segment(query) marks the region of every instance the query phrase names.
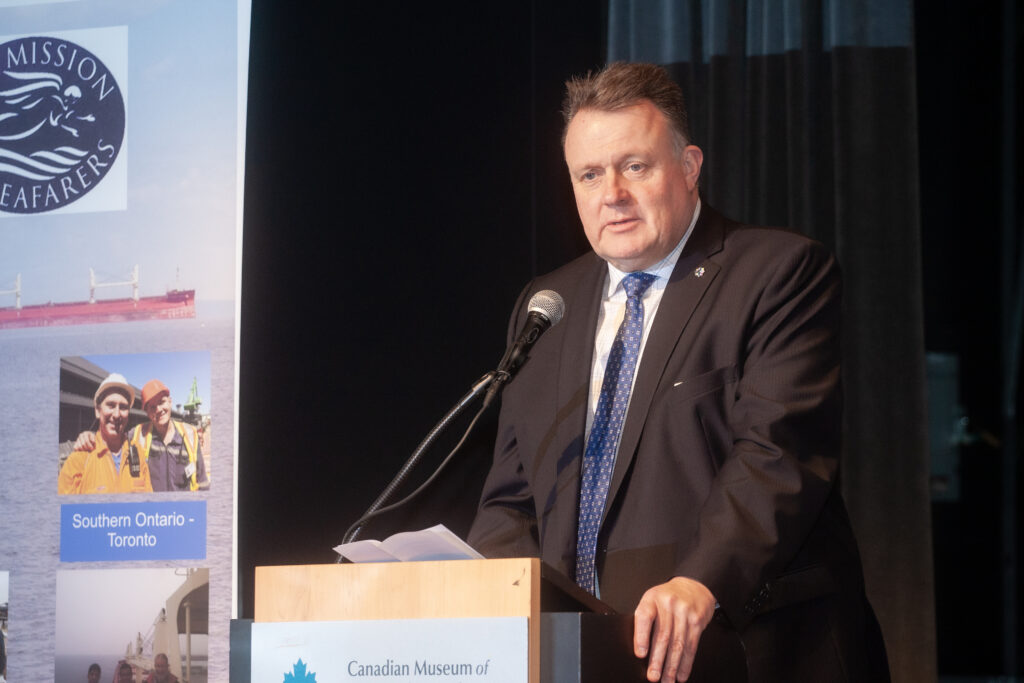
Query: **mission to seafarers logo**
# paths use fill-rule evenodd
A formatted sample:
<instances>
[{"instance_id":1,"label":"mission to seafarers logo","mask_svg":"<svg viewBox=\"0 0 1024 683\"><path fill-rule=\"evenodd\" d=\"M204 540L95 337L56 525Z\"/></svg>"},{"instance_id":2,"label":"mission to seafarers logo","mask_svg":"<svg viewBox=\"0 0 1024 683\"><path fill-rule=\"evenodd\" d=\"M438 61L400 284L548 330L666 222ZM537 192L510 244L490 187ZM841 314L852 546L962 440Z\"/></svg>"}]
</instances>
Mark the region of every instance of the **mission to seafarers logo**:
<instances>
[{"instance_id":1,"label":"mission to seafarers logo","mask_svg":"<svg viewBox=\"0 0 1024 683\"><path fill-rule=\"evenodd\" d=\"M125 133L125 108L122 93L112 73L98 57L82 46L65 39L35 36L11 40L0 45L0 211L24 214L43 213L67 206L86 195L102 182L120 152Z\"/></svg>"}]
</instances>

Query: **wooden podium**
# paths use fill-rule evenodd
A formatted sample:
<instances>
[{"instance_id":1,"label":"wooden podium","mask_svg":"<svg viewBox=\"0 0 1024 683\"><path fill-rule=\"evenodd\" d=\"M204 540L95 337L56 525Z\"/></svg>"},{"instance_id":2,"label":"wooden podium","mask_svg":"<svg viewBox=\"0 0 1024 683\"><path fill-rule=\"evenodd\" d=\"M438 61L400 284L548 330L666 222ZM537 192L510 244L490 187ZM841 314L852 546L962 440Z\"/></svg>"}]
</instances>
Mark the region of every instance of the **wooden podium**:
<instances>
[{"instance_id":1,"label":"wooden podium","mask_svg":"<svg viewBox=\"0 0 1024 683\"><path fill-rule=\"evenodd\" d=\"M338 621L464 618L475 617L527 617L528 677L530 683L600 680L644 681L644 663L632 656L632 615L613 615L611 609L535 558L258 567L255 576L255 622Z\"/></svg>"}]
</instances>

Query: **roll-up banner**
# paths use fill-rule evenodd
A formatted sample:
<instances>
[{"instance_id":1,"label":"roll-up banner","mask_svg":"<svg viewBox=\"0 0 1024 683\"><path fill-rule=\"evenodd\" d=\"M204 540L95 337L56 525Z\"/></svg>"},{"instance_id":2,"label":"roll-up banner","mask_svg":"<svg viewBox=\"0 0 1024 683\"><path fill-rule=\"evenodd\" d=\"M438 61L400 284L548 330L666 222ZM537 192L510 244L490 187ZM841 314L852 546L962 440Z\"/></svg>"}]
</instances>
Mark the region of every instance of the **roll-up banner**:
<instances>
[{"instance_id":1,"label":"roll-up banner","mask_svg":"<svg viewBox=\"0 0 1024 683\"><path fill-rule=\"evenodd\" d=\"M238 325L246 97L250 0L0 0L0 633L0 681L111 681L130 671L132 681L167 672L192 683L228 680L229 621L235 614L235 504Z\"/></svg>"}]
</instances>

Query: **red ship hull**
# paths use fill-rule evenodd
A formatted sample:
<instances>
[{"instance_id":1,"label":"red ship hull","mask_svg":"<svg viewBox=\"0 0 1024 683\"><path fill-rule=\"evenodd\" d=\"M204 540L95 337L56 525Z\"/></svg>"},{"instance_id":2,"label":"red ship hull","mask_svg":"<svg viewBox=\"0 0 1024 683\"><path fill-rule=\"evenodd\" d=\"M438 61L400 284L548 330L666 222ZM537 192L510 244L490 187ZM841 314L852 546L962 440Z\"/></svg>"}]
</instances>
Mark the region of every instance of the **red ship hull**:
<instances>
[{"instance_id":1,"label":"red ship hull","mask_svg":"<svg viewBox=\"0 0 1024 683\"><path fill-rule=\"evenodd\" d=\"M138 301L129 298L97 301L93 303L86 302L54 303L24 306L20 309L12 308L0 308L0 329L55 326L143 320L195 318L194 300L195 290L174 290L162 296L141 297Z\"/></svg>"}]
</instances>

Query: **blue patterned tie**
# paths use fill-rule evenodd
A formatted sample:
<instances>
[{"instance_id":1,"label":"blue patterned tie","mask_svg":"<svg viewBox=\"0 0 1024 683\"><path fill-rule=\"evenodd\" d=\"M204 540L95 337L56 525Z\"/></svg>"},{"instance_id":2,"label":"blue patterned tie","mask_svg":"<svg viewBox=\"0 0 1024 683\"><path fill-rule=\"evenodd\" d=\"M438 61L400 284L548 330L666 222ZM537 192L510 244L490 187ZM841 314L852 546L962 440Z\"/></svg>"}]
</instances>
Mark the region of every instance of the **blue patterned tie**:
<instances>
[{"instance_id":1,"label":"blue patterned tie","mask_svg":"<svg viewBox=\"0 0 1024 683\"><path fill-rule=\"evenodd\" d=\"M643 332L644 310L642 296L656 278L653 274L638 272L628 274L622 281L627 297L625 316L617 332L608 358L601 389L583 461L577 540L576 582L591 594L595 593L595 562L596 544L629 397Z\"/></svg>"}]
</instances>

